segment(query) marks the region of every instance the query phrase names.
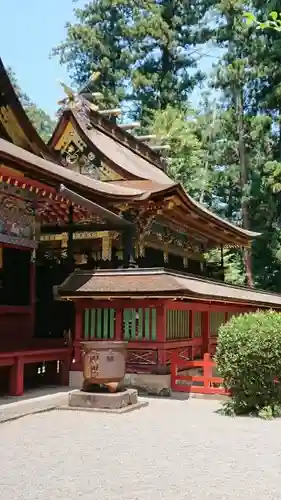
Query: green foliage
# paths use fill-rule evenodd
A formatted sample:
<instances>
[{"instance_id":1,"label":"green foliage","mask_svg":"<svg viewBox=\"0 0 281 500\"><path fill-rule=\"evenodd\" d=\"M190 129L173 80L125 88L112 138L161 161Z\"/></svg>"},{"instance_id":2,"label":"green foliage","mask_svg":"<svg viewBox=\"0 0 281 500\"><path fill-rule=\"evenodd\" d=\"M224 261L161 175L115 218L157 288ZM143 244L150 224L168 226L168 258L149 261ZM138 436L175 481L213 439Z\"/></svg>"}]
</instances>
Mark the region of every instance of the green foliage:
<instances>
[{"instance_id":1,"label":"green foliage","mask_svg":"<svg viewBox=\"0 0 281 500\"><path fill-rule=\"evenodd\" d=\"M183 185L192 196L199 198L202 191L205 187L204 172L204 154L202 142L198 133L198 125L195 113L192 109L178 109L169 105L165 110L159 110L155 112L152 118L150 132L158 137L156 143L166 145L170 147L168 165L168 173L175 182L181 182Z\"/></svg>"},{"instance_id":2,"label":"green foliage","mask_svg":"<svg viewBox=\"0 0 281 500\"><path fill-rule=\"evenodd\" d=\"M75 9L76 23L67 23L67 35L65 41L53 50L53 55L59 56L61 63L66 65L74 83L78 86L84 85L93 72L100 71L102 75L96 83L96 91L101 91L104 95L103 106L116 106L126 99L131 101L130 114L136 118L141 118L146 122L154 110L166 108L168 104L175 106L186 101L188 95L203 76L201 72L196 70L198 51L193 47L197 43L204 43L210 36L210 31L202 20L208 8L209 0L193 0L192 6L185 0L107 0L92 0L80 8Z\"/></svg>"},{"instance_id":3,"label":"green foliage","mask_svg":"<svg viewBox=\"0 0 281 500\"><path fill-rule=\"evenodd\" d=\"M231 394L231 401L224 409L229 414L251 414L258 415L263 418L270 418L281 415L281 314L273 311L265 311L231 317L229 322L221 326L218 333L218 342L215 359L219 373L224 379L224 385Z\"/></svg>"},{"instance_id":4,"label":"green foliage","mask_svg":"<svg viewBox=\"0 0 281 500\"><path fill-rule=\"evenodd\" d=\"M66 64L73 82L79 87L86 84L93 72L100 72L102 76L96 81L95 91L103 93L104 99L99 102L106 107L114 107L119 105L126 95L126 86L131 66L135 61L131 46L133 34L132 29L132 24L138 4L133 0L97 0L86 3L83 7L75 9L76 23L67 23L67 33L66 40L53 50L52 54L59 56L61 64Z\"/></svg>"},{"instance_id":5,"label":"green foliage","mask_svg":"<svg viewBox=\"0 0 281 500\"><path fill-rule=\"evenodd\" d=\"M273 12L270 12L267 20L263 22L259 22L256 17L252 12L244 12L243 15L248 25L254 24L258 30L259 29L263 30L269 28L274 30L278 32L281 32L281 13L276 11L271 11Z\"/></svg>"},{"instance_id":6,"label":"green foliage","mask_svg":"<svg viewBox=\"0 0 281 500\"><path fill-rule=\"evenodd\" d=\"M238 285L245 285L245 276L243 264L242 253L240 250L237 251L225 249L223 251L223 259L225 271L224 274L224 281L231 284ZM219 266L221 263L221 253L220 249L213 249L205 254L205 256L207 263L215 264Z\"/></svg>"},{"instance_id":7,"label":"green foliage","mask_svg":"<svg viewBox=\"0 0 281 500\"><path fill-rule=\"evenodd\" d=\"M193 0L189 3L185 0L161 0L155 1L143 0L139 3L139 10L135 14L134 26L133 47L137 63L132 70L132 84L133 90L132 95L136 108L135 116L145 121L151 117L151 112L158 109L165 110L170 105L177 108L186 104L189 94L204 77L202 71L198 70L198 49L195 44L204 44L211 36L211 31L205 23L205 16L212 2L204 0Z\"/></svg>"},{"instance_id":8,"label":"green foliage","mask_svg":"<svg viewBox=\"0 0 281 500\"><path fill-rule=\"evenodd\" d=\"M280 5L279 0L191 0L90 0L75 11L77 21L67 25L67 39L53 51L68 68L71 76L77 86L84 85L93 72L101 71L101 76L94 84L95 90L104 93L102 105L114 107L122 102L128 106L125 114L142 120L143 131L155 134L159 143L169 145L168 160L169 173L177 182L181 182L192 196L222 217L246 228L262 233L254 242L249 260L250 273L255 286L281 292L281 233L280 229L281 211L281 68ZM191 110L188 101L190 93L203 77L199 67L198 44L202 47L210 38L216 48L222 49L208 87L220 92L216 104L206 98L199 110ZM245 272L242 252L228 249L225 253L226 278L228 282L245 283Z\"/></svg>"},{"instance_id":9,"label":"green foliage","mask_svg":"<svg viewBox=\"0 0 281 500\"><path fill-rule=\"evenodd\" d=\"M25 111L31 122L43 140L46 142L49 140L55 127L55 123L45 111L40 108L35 104L31 100L23 91L20 87L18 83L17 79L14 73L10 68L8 71L9 77L12 83L16 93Z\"/></svg>"}]
</instances>

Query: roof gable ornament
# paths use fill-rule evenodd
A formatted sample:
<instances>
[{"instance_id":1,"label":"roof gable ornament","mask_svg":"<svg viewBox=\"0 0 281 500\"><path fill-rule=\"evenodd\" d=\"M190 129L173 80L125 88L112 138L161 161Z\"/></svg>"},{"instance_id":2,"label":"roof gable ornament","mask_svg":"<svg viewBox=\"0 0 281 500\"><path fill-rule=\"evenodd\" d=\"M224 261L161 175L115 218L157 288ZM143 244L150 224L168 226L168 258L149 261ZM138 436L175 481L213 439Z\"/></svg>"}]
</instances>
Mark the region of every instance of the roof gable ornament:
<instances>
[{"instance_id":1,"label":"roof gable ornament","mask_svg":"<svg viewBox=\"0 0 281 500\"><path fill-rule=\"evenodd\" d=\"M108 117L120 117L122 113L121 108L101 109L95 101L103 97L103 94L99 92L92 92L91 88L96 81L100 76L101 72L94 72L91 76L85 86L76 91L71 88L62 81L60 83L66 95L66 97L57 103L64 109L74 109L80 116L86 124L87 128L91 129L90 114L91 110L98 112L101 116ZM170 146L166 144L159 144L155 135L150 134L148 135L131 135L138 141L135 145L137 151L140 151L140 142L144 143L156 152L160 153L163 160L163 151L170 151ZM127 123L119 125L121 130L132 130L140 127L140 122L135 122L133 123ZM128 137L124 136L125 143L128 143ZM148 151L146 156L149 156Z\"/></svg>"}]
</instances>

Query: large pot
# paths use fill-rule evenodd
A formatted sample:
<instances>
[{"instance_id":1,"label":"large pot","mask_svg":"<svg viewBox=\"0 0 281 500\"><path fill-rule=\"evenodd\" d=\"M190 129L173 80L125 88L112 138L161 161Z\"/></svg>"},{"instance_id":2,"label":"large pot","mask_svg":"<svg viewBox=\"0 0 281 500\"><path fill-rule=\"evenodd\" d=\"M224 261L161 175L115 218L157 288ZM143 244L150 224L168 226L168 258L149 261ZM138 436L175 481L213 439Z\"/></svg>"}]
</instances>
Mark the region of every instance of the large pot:
<instances>
[{"instance_id":1,"label":"large pot","mask_svg":"<svg viewBox=\"0 0 281 500\"><path fill-rule=\"evenodd\" d=\"M116 341L87 341L82 343L83 366L84 386L99 384L106 384L116 383L116 386L124 378L125 374L126 348L126 342Z\"/></svg>"}]
</instances>

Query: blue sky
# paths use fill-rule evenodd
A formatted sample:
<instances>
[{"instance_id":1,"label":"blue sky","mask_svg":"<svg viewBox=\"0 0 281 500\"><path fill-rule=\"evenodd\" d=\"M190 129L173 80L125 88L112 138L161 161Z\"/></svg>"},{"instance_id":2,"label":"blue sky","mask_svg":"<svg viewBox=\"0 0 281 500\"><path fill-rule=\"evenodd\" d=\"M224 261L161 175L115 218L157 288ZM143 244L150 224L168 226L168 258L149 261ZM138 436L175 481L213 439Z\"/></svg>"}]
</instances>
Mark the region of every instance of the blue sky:
<instances>
[{"instance_id":1,"label":"blue sky","mask_svg":"<svg viewBox=\"0 0 281 500\"><path fill-rule=\"evenodd\" d=\"M72 0L1 0L0 55L5 65L12 67L16 74L21 87L36 103L46 111L53 115L57 108L57 102L64 94L57 80L68 81L66 69L59 65L57 58L49 59L50 50L65 38L65 22L73 20L73 5Z\"/></svg>"},{"instance_id":2,"label":"blue sky","mask_svg":"<svg viewBox=\"0 0 281 500\"><path fill-rule=\"evenodd\" d=\"M73 8L75 4L70 0L1 0L0 56L6 66L11 66L16 74L20 85L33 101L51 115L54 116L57 109L57 101L64 95L58 81L59 80L69 83L66 68L60 65L57 58L49 58L51 49L64 40L66 32L65 27L66 21L74 21ZM209 57L201 59L200 66L205 71L210 70L214 59ZM198 104L199 96L198 91L193 94L193 104Z\"/></svg>"}]
</instances>

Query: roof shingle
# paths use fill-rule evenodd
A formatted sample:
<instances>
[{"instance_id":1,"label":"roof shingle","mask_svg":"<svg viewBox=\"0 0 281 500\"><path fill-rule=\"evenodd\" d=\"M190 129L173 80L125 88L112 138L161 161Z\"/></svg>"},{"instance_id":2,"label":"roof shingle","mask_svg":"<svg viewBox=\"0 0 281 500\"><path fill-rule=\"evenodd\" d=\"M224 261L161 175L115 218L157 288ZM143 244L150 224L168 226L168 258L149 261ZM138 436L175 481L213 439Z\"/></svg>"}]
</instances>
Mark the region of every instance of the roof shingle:
<instances>
[{"instance_id":1,"label":"roof shingle","mask_svg":"<svg viewBox=\"0 0 281 500\"><path fill-rule=\"evenodd\" d=\"M266 292L262 290L255 290L244 287L235 286L202 278L187 274L167 270L160 268L154 268L152 269L126 269L87 271L83 271L77 270L66 279L58 288L58 295L61 297L106 297L119 296L123 297L158 296L164 297L169 296L191 299L221 301L232 303L251 303L257 306L264 306L277 308L281 308L281 295Z\"/></svg>"}]
</instances>

